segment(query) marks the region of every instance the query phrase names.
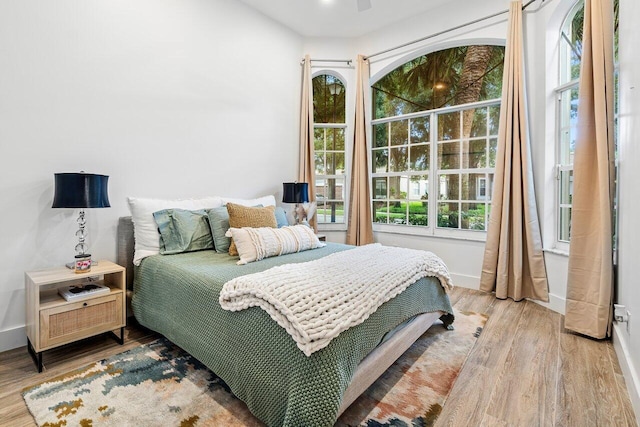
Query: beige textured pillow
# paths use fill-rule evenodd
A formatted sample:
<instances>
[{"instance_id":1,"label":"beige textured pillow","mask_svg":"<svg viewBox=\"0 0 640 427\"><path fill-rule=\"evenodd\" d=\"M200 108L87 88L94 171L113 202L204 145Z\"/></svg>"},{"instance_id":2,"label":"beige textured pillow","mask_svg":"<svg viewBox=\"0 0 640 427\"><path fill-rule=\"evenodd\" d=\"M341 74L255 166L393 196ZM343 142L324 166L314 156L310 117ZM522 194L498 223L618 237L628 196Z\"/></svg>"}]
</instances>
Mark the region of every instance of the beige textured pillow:
<instances>
[{"instance_id":1,"label":"beige textured pillow","mask_svg":"<svg viewBox=\"0 0 640 427\"><path fill-rule=\"evenodd\" d=\"M298 225L294 226L287 226L280 228L271 228L267 227L259 228L230 228L227 234L233 237L239 253L240 259L236 264L243 265L252 262L261 260L265 258L304 251L325 246L327 244L321 242L310 227L303 225Z\"/></svg>"},{"instance_id":2,"label":"beige textured pillow","mask_svg":"<svg viewBox=\"0 0 640 427\"><path fill-rule=\"evenodd\" d=\"M229 216L229 224L230 228L253 227L251 228L268 227L277 228L277 223L275 215L275 206L257 207L249 207L232 203L227 203L227 209ZM233 256L237 256L238 252L235 244L232 238L229 250L229 255Z\"/></svg>"}]
</instances>

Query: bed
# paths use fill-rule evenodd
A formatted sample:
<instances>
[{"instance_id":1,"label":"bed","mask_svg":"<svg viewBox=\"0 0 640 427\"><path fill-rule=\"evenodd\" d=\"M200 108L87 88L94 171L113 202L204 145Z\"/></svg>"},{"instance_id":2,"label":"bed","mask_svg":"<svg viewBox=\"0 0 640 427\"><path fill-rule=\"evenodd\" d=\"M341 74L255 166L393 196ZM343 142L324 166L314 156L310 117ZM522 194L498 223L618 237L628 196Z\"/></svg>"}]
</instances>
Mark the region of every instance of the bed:
<instances>
[{"instance_id":1,"label":"bed","mask_svg":"<svg viewBox=\"0 0 640 427\"><path fill-rule=\"evenodd\" d=\"M160 333L203 363L224 381L235 395L246 403L252 413L268 425L303 426L332 425L340 414L418 338L441 317L446 327L453 321L451 303L438 280L430 277L420 279L399 295L384 304L364 322L341 333L324 348L307 357L297 347L291 336L258 306L237 312L223 310L218 301L222 284L235 277L264 270L277 265L305 262L352 248L346 245L328 243L326 247L267 259L242 266L235 265L236 258L213 251L202 251L173 255L155 255L144 259L138 267L132 267L133 228L130 218L121 218L118 229L119 262L128 267L128 283L132 285L132 308L138 323Z\"/></svg>"}]
</instances>

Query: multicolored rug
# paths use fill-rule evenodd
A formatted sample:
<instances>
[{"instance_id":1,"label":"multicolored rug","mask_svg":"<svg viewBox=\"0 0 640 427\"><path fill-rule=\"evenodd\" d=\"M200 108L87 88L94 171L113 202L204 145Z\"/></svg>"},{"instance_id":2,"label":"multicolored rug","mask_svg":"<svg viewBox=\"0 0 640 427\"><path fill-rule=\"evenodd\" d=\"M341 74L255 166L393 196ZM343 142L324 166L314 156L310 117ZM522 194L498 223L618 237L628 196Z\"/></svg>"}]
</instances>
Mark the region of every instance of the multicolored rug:
<instances>
[{"instance_id":1,"label":"multicolored rug","mask_svg":"<svg viewBox=\"0 0 640 427\"><path fill-rule=\"evenodd\" d=\"M233 396L225 383L204 366L185 352L163 338L25 389L22 396L39 426L212 426L259 426L263 424L248 411L245 404ZM488 318L481 314L456 312L455 330L449 331L436 325L428 331L339 418L337 426L427 426L433 424L468 355Z\"/></svg>"}]
</instances>

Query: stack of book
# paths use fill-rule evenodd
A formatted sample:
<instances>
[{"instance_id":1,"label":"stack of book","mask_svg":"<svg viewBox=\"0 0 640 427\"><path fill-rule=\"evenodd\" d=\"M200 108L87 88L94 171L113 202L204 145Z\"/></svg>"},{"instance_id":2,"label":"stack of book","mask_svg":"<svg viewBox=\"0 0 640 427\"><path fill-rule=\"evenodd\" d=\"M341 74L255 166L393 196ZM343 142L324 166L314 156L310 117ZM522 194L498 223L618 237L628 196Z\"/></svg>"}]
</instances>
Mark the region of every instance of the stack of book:
<instances>
[{"instance_id":1,"label":"stack of book","mask_svg":"<svg viewBox=\"0 0 640 427\"><path fill-rule=\"evenodd\" d=\"M88 296L93 296L97 294L110 293L110 288L104 285L93 283L89 283L87 284L62 287L58 289L58 292L65 300L70 301L81 299Z\"/></svg>"}]
</instances>

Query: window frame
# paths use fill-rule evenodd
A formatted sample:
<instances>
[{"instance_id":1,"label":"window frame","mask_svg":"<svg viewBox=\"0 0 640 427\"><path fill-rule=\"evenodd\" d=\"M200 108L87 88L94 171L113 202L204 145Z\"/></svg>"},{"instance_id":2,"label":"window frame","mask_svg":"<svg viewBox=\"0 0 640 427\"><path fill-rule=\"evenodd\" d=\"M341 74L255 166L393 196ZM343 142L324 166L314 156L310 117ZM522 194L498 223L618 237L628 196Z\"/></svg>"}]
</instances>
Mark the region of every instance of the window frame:
<instances>
[{"instance_id":1,"label":"window frame","mask_svg":"<svg viewBox=\"0 0 640 427\"><path fill-rule=\"evenodd\" d=\"M372 141L370 149L371 182L376 178L382 177L427 175L429 180L428 217L428 226L382 223L376 223L375 218L375 210L372 206L373 231L424 236L442 237L476 241L486 241L487 230L475 230L455 228L437 227L439 187L439 174L455 174L474 173L485 174L485 179L491 174L495 174L495 167L446 169L438 169L438 115L443 114L493 106L501 106L501 98L482 101L382 118L372 120L370 124L371 135L375 133L374 129L375 125L408 119L408 127L411 119L422 117L429 117L430 127L428 144L429 148L429 171L412 171L407 165L407 170L400 172L376 172L373 166L374 153L376 149ZM376 190L371 183L372 190L371 204L380 199L376 199ZM497 139L497 135L490 135L487 128L486 140L493 138ZM475 138L461 139L460 153L462 153L462 142L471 141ZM485 223L488 227L489 208L485 212ZM455 201L461 203L473 203L478 201L469 201L461 199ZM483 202L490 206L492 200L488 197ZM409 139L406 146L412 146ZM411 201L411 197L407 197L406 202ZM490 197L492 190L487 188ZM391 147L390 142L386 147ZM435 200L432 195L436 195ZM391 200L388 196L387 201Z\"/></svg>"},{"instance_id":2,"label":"window frame","mask_svg":"<svg viewBox=\"0 0 640 427\"><path fill-rule=\"evenodd\" d=\"M318 77L325 76L330 76L339 81L344 89L345 101L345 123L316 123L314 117L313 124L313 143L315 147L315 137L316 129L344 129L344 169L342 174L317 174L315 168L315 155L316 151L314 147L314 180L313 184L315 188L316 200L316 218L318 229L327 231L336 230L345 230L347 227L348 215L349 179L350 173L349 150L349 136L348 115L349 111L348 104L349 97L348 92L347 79L335 71L327 69L323 69L312 73L312 80ZM332 201L342 202L344 207L343 210L343 219L339 222L321 222L318 212L321 207L318 202L317 197L319 193L317 187L318 180L319 181L329 179L342 179L343 183L343 200L333 199L329 199ZM332 152L337 152L340 150L327 150L326 147L326 133L323 153ZM312 92L312 101L314 95Z\"/></svg>"},{"instance_id":3,"label":"window frame","mask_svg":"<svg viewBox=\"0 0 640 427\"><path fill-rule=\"evenodd\" d=\"M572 127L570 123L570 116L568 126L563 126L563 114L570 114L571 102L568 103L568 109L563 104L563 95L570 92L579 88L579 75L571 80L571 62L570 41L566 39L565 31L575 16L584 6L584 0L577 0L568 10L560 25L560 30L557 37L558 49L557 58L558 62L556 86L553 90L556 102L554 141L554 179L554 204L553 249L568 254L570 245L570 230L571 216L565 218L562 213L564 209L572 209L572 203L563 202L562 197L563 190L562 174L567 173L573 174L573 162L563 162L563 156L564 146L563 133L567 131L571 133ZM566 241L562 237L565 230L569 237ZM565 226L570 228L568 230L564 229L563 222L566 222Z\"/></svg>"}]
</instances>

